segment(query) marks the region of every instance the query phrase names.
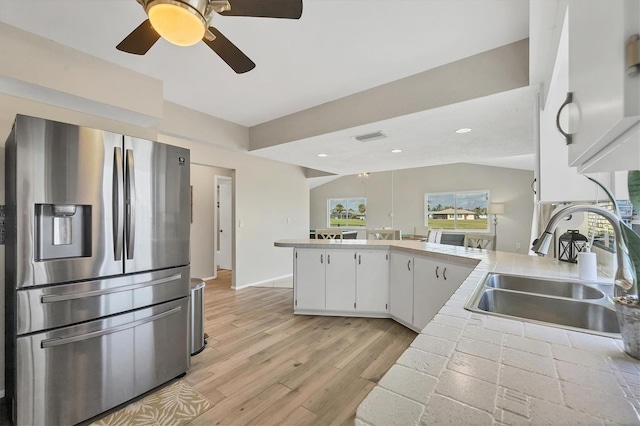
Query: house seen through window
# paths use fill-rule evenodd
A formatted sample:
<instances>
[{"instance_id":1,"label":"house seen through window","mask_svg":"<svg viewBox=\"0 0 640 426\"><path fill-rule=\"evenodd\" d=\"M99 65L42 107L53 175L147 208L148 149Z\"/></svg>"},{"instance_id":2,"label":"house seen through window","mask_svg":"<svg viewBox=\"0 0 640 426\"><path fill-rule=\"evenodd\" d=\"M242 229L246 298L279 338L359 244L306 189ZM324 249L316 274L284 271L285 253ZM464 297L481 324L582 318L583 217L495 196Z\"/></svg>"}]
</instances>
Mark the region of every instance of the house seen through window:
<instances>
[{"instance_id":1,"label":"house seen through window","mask_svg":"<svg viewBox=\"0 0 640 426\"><path fill-rule=\"evenodd\" d=\"M328 227L366 227L366 197L358 197L355 198L328 199Z\"/></svg>"},{"instance_id":2,"label":"house seen through window","mask_svg":"<svg viewBox=\"0 0 640 426\"><path fill-rule=\"evenodd\" d=\"M457 192L425 194L425 225L430 228L452 230L470 230L485 231L489 230L489 224L487 210L489 203L489 191L466 191L464 192Z\"/></svg>"}]
</instances>

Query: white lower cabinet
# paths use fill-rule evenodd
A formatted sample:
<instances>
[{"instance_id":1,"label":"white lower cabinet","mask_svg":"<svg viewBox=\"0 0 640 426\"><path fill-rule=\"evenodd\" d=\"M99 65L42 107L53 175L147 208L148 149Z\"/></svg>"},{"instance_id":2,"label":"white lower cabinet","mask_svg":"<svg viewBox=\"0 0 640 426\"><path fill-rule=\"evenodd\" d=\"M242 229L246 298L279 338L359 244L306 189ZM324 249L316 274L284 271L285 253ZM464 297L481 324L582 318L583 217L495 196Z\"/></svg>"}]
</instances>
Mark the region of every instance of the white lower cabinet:
<instances>
[{"instance_id":1,"label":"white lower cabinet","mask_svg":"<svg viewBox=\"0 0 640 426\"><path fill-rule=\"evenodd\" d=\"M387 251L375 250L370 251L357 251L356 296L356 311L363 312L388 312L389 302L389 254Z\"/></svg>"},{"instance_id":2,"label":"white lower cabinet","mask_svg":"<svg viewBox=\"0 0 640 426\"><path fill-rule=\"evenodd\" d=\"M406 326L418 331L422 330L442 307L472 271L473 267L425 256L412 256L383 250L315 249L296 249L294 256L294 304L296 313L367 316L390 316Z\"/></svg>"},{"instance_id":3,"label":"white lower cabinet","mask_svg":"<svg viewBox=\"0 0 640 426\"><path fill-rule=\"evenodd\" d=\"M413 257L406 255L392 252L390 255L390 286L389 291L390 313L392 317L400 321L406 325L411 325L413 322L413 284L414 280Z\"/></svg>"},{"instance_id":4,"label":"white lower cabinet","mask_svg":"<svg viewBox=\"0 0 640 426\"><path fill-rule=\"evenodd\" d=\"M413 324L416 329L422 330L449 299L471 272L473 268L444 261L424 258L415 258L415 265L413 287Z\"/></svg>"},{"instance_id":5,"label":"white lower cabinet","mask_svg":"<svg viewBox=\"0 0 640 426\"><path fill-rule=\"evenodd\" d=\"M415 257L391 252L390 273L390 314L394 318L416 330L422 330L453 294L474 268L425 257Z\"/></svg>"},{"instance_id":6,"label":"white lower cabinet","mask_svg":"<svg viewBox=\"0 0 640 426\"><path fill-rule=\"evenodd\" d=\"M294 296L294 305L297 310L319 310L345 313L356 312L376 314L388 312L389 272L388 251L384 250L361 251L338 249L326 250L316 249L296 249L295 253Z\"/></svg>"},{"instance_id":7,"label":"white lower cabinet","mask_svg":"<svg viewBox=\"0 0 640 426\"><path fill-rule=\"evenodd\" d=\"M356 298L356 272L355 251L347 250L326 250L326 276L325 280L326 284L326 309L337 311L354 311Z\"/></svg>"},{"instance_id":8,"label":"white lower cabinet","mask_svg":"<svg viewBox=\"0 0 640 426\"><path fill-rule=\"evenodd\" d=\"M294 285L294 305L296 309L325 310L325 277L324 250L310 249L296 249L294 253L295 276Z\"/></svg>"}]
</instances>

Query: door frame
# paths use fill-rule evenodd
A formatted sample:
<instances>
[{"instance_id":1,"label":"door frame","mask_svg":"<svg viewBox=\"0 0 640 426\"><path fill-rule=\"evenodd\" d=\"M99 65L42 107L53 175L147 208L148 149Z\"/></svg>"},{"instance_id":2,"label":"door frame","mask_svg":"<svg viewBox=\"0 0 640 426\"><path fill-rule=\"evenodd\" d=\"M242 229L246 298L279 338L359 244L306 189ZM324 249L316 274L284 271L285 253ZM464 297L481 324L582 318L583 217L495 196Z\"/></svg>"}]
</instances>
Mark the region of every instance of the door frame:
<instances>
[{"instance_id":1,"label":"door frame","mask_svg":"<svg viewBox=\"0 0 640 426\"><path fill-rule=\"evenodd\" d=\"M235 221L235 181L234 177L219 175L214 176L215 199L216 207L214 213L215 228L214 243L215 250L214 259L216 266L216 276L217 278L218 254L219 230L219 209L218 205L219 201L218 196L218 186L222 181L231 185L231 209L230 213L231 231L231 237L230 258L233 281L235 281L235 275L233 272L235 269L235 231L234 227ZM235 170L233 174L235 175Z\"/></svg>"}]
</instances>

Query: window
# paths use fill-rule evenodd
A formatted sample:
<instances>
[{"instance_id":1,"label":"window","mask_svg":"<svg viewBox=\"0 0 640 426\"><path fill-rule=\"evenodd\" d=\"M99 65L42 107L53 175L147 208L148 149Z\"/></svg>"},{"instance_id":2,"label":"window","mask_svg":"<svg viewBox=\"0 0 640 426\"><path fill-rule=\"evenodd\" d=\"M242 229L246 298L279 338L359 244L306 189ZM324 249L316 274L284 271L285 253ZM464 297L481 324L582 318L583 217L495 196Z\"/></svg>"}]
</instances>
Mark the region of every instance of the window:
<instances>
[{"instance_id":1,"label":"window","mask_svg":"<svg viewBox=\"0 0 640 426\"><path fill-rule=\"evenodd\" d=\"M359 197L357 198L328 199L328 227L366 227L366 197Z\"/></svg>"},{"instance_id":2,"label":"window","mask_svg":"<svg viewBox=\"0 0 640 426\"><path fill-rule=\"evenodd\" d=\"M466 230L489 231L489 224L487 210L489 202L489 191L468 191L466 192L425 194L425 225L431 228L455 230Z\"/></svg>"}]
</instances>

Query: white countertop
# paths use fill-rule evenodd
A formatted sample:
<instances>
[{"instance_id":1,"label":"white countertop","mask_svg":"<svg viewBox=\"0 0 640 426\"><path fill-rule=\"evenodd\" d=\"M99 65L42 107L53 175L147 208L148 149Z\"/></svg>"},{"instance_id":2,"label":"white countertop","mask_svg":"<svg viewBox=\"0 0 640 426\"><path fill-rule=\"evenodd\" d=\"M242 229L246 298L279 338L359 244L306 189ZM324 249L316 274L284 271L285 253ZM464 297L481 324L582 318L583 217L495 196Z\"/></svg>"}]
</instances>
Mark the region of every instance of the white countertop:
<instances>
[{"instance_id":1,"label":"white countertop","mask_svg":"<svg viewBox=\"0 0 640 426\"><path fill-rule=\"evenodd\" d=\"M319 240L282 240L275 243L278 247L388 249L440 257L459 256L478 264L472 273L363 401L357 411L356 424L381 426L419 424L485 424L489 425L552 424L640 424L640 362L624 353L622 340L467 311L463 307L487 271L531 276L578 278L576 265L539 257L411 241Z\"/></svg>"}]
</instances>

